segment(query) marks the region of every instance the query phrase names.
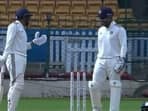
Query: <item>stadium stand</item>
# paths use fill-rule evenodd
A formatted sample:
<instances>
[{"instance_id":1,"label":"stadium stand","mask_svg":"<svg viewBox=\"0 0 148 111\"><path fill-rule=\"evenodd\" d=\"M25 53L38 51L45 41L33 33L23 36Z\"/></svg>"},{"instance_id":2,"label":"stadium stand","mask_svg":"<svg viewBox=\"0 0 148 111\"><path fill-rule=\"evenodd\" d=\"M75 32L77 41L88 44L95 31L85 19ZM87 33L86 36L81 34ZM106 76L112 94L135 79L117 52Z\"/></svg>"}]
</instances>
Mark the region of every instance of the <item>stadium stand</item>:
<instances>
[{"instance_id":1,"label":"stadium stand","mask_svg":"<svg viewBox=\"0 0 148 111\"><path fill-rule=\"evenodd\" d=\"M32 16L30 24L30 27L35 28L40 27L39 22L40 22L39 9L39 0L38 2L33 0L25 0L24 4L25 2L24 7L27 7L29 9L33 16Z\"/></svg>"},{"instance_id":2,"label":"stadium stand","mask_svg":"<svg viewBox=\"0 0 148 111\"><path fill-rule=\"evenodd\" d=\"M84 0L78 1L80 0L72 0L72 5L70 11L72 15L85 15L86 7L86 1Z\"/></svg>"},{"instance_id":3,"label":"stadium stand","mask_svg":"<svg viewBox=\"0 0 148 111\"><path fill-rule=\"evenodd\" d=\"M118 11L118 18L134 18L133 13L131 8L123 9L124 8L119 8Z\"/></svg>"},{"instance_id":4,"label":"stadium stand","mask_svg":"<svg viewBox=\"0 0 148 111\"><path fill-rule=\"evenodd\" d=\"M104 6L102 5L107 6L112 8L115 14L114 19L116 19L126 26L128 27L128 29L134 30L139 27L144 29L145 31L147 27L148 26L146 21L140 22L138 22L136 18L134 16L132 8L128 7L129 8L119 7L119 3L118 0L105 0L102 4L101 1L95 0L35 0L37 1L31 0L0 0L0 16L1 14L0 20L4 20L4 22L0 22L0 26L5 27L15 18L15 10L20 7L23 6L28 8L33 14L32 21L30 25L31 28L47 28L47 25L46 16L50 14L52 17L50 24L50 27L55 28L97 28L99 25L97 18L97 14L99 7ZM127 24L127 21L123 21L123 19L127 19L133 22L131 22Z\"/></svg>"},{"instance_id":5,"label":"stadium stand","mask_svg":"<svg viewBox=\"0 0 148 111\"><path fill-rule=\"evenodd\" d=\"M64 15L62 14L66 15L70 14L71 1L69 0L58 0L57 2L56 0L55 13L57 15L62 15L60 14Z\"/></svg>"},{"instance_id":6,"label":"stadium stand","mask_svg":"<svg viewBox=\"0 0 148 111\"><path fill-rule=\"evenodd\" d=\"M30 11L32 14L38 14L39 10L39 1L29 0L25 0L25 7L27 7Z\"/></svg>"},{"instance_id":7,"label":"stadium stand","mask_svg":"<svg viewBox=\"0 0 148 111\"><path fill-rule=\"evenodd\" d=\"M8 4L6 1L2 0L0 0L0 26L7 27L7 26L9 22L7 10Z\"/></svg>"},{"instance_id":8,"label":"stadium stand","mask_svg":"<svg viewBox=\"0 0 148 111\"><path fill-rule=\"evenodd\" d=\"M7 2L3 0L0 0L0 13L7 13Z\"/></svg>"},{"instance_id":9,"label":"stadium stand","mask_svg":"<svg viewBox=\"0 0 148 111\"><path fill-rule=\"evenodd\" d=\"M9 23L9 20L8 15L4 14L6 13L1 13L0 16L1 16L0 19L0 25L4 27L7 27Z\"/></svg>"},{"instance_id":10,"label":"stadium stand","mask_svg":"<svg viewBox=\"0 0 148 111\"><path fill-rule=\"evenodd\" d=\"M10 22L14 20L15 19L15 15L14 17L16 9L20 8L20 7L24 6L24 3L22 1L14 0L10 1L12 0L10 0L8 3L8 9L7 7L9 19Z\"/></svg>"},{"instance_id":11,"label":"stadium stand","mask_svg":"<svg viewBox=\"0 0 148 111\"><path fill-rule=\"evenodd\" d=\"M54 14L55 6L55 2L56 4L55 0L51 0L49 1L45 0L41 0L40 2L39 11L40 16L42 16L42 14L45 14L50 13Z\"/></svg>"},{"instance_id":12,"label":"stadium stand","mask_svg":"<svg viewBox=\"0 0 148 111\"><path fill-rule=\"evenodd\" d=\"M72 57L71 62L77 54L76 49L80 49L77 51L83 51L83 55L85 52L86 57L84 56L86 60L83 66L80 64L74 66L78 66L80 65L87 69L92 69L93 66L90 66L93 64L95 57L95 50L93 50L89 47L91 46L95 47L97 34L96 31L100 24L99 20L97 16L98 10L101 6L108 6L112 8L115 14L115 18L118 22L126 27L128 31L128 46L132 51L130 52L132 56L136 56L138 58L142 57L142 62L141 59L135 60L135 63L128 60L129 61L128 65L133 67L128 67L126 68L132 72L130 72L131 76L128 76L129 72L125 72L128 73L121 78L124 80L132 80L137 81L137 78L142 77L139 79L148 81L147 71L148 67L147 56L148 58L148 38L147 40L148 34L148 21L144 20L138 20L134 16L132 8L119 7L118 0L104 0L103 4L98 0L0 0L0 28L2 28L0 31L0 36L4 38L6 33L6 28L11 21L15 19L15 10L21 6L26 7L33 13L31 24L27 32L29 35L29 37L34 37L34 32L40 28L41 33L45 32L46 34L50 34L50 50L47 50L47 44L40 48L35 47L33 51L28 53L28 59L29 63L27 64L26 77L47 77L45 74L45 67L49 68L50 70L48 77L52 76L58 77L58 76L66 78L65 77L69 78L69 74L64 75L68 61L67 60L67 55L70 51L76 52ZM49 61L47 59L47 52L49 52L50 56ZM45 61L50 63L48 67ZM50 21L46 20L49 15ZM86 52L91 49L91 53ZM81 48L79 46L87 46ZM134 79L132 75L136 76ZM74 45L70 42L73 41ZM72 50L68 50L69 47ZM77 63L77 61L71 63ZM79 63L83 61L78 61ZM31 40L32 38L28 38ZM34 54L33 56L30 54ZM38 54L38 56L35 55Z\"/></svg>"},{"instance_id":13,"label":"stadium stand","mask_svg":"<svg viewBox=\"0 0 148 111\"><path fill-rule=\"evenodd\" d=\"M97 1L99 0L89 0L87 1L87 5L86 14L89 15L93 16L92 15L94 16L95 14L95 17L98 11L99 7L101 7L102 4L100 4L102 3Z\"/></svg>"},{"instance_id":14,"label":"stadium stand","mask_svg":"<svg viewBox=\"0 0 148 111\"><path fill-rule=\"evenodd\" d=\"M88 28L89 24L87 17L88 18L85 14L85 16L73 16L73 18L75 22L74 23L76 28Z\"/></svg>"},{"instance_id":15,"label":"stadium stand","mask_svg":"<svg viewBox=\"0 0 148 111\"><path fill-rule=\"evenodd\" d=\"M72 20L73 22L73 17L69 15L65 15L63 16L59 16L58 20L59 18L59 26L60 28L64 27L69 28L73 27L73 23Z\"/></svg>"}]
</instances>

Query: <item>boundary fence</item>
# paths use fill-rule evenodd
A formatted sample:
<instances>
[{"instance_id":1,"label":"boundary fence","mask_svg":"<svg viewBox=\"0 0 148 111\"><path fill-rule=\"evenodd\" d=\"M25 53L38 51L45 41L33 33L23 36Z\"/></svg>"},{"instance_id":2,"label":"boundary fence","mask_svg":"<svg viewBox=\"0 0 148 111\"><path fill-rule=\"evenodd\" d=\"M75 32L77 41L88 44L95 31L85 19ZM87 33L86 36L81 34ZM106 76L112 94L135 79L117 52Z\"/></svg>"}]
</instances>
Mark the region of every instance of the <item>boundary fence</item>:
<instances>
[{"instance_id":1,"label":"boundary fence","mask_svg":"<svg viewBox=\"0 0 148 111\"><path fill-rule=\"evenodd\" d=\"M64 72L69 72L73 71L75 72L79 71L81 72L85 71L86 72L92 72L94 63L96 58L97 50L97 42L96 31L94 30L60 30L58 33L58 30L54 29L55 30L50 30L50 41L49 43L50 45L48 50L47 44L40 49L41 48L37 48L32 52L28 55L36 53L40 54L38 56L34 55L32 56L35 58L42 56L45 57L44 60L50 60L48 61L42 61L40 62L42 63L49 62L49 66L52 70L52 71L60 69ZM148 67L148 38L143 36L143 37L138 36L134 37L128 37L128 44L127 63L127 71L129 74L133 74L139 77L138 75L145 75L141 77L143 77L147 78L146 74ZM5 36L6 30L1 30L0 33L0 42L2 43L1 50L2 51L4 46ZM47 56L48 52L50 54L48 59ZM40 63L36 58L35 62ZM46 51L42 48L45 47ZM35 36L30 34L29 36ZM40 52L44 50L44 53ZM33 33L35 30L31 32ZM48 33L48 31L45 32ZM141 73L143 74L138 74Z\"/></svg>"}]
</instances>

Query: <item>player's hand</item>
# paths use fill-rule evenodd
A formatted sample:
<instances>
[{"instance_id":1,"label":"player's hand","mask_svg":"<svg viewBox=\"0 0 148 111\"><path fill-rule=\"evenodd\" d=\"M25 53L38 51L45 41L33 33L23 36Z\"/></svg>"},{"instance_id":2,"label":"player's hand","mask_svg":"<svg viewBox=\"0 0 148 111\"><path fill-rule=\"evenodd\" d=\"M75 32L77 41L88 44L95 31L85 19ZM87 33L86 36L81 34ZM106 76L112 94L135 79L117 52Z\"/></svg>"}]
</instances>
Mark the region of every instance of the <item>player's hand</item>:
<instances>
[{"instance_id":1,"label":"player's hand","mask_svg":"<svg viewBox=\"0 0 148 111\"><path fill-rule=\"evenodd\" d=\"M123 75L121 74L124 70L126 65L125 60L125 58L119 57L117 57L117 62L114 67L114 71L117 73Z\"/></svg>"},{"instance_id":2,"label":"player's hand","mask_svg":"<svg viewBox=\"0 0 148 111\"><path fill-rule=\"evenodd\" d=\"M45 44L47 40L47 36L46 35L42 35L39 37L37 36L36 38L32 40L33 43L39 46L44 44L44 42Z\"/></svg>"}]
</instances>

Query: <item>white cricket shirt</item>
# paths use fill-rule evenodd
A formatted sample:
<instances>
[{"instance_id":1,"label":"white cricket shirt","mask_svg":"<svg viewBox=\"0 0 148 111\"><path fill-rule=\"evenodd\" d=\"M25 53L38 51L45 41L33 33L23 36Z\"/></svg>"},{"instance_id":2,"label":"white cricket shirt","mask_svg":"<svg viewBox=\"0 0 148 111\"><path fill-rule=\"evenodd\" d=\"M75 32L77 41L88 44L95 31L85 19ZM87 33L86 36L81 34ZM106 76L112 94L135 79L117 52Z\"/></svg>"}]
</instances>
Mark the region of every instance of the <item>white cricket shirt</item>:
<instances>
[{"instance_id":1,"label":"white cricket shirt","mask_svg":"<svg viewBox=\"0 0 148 111\"><path fill-rule=\"evenodd\" d=\"M21 55L26 57L27 55L27 49L30 48L31 48L31 44L28 42L27 41L27 35L25 31L24 27L20 21L16 20L16 21L10 24L7 29L6 45L5 47L3 56L7 56L8 54L12 54L12 53Z\"/></svg>"},{"instance_id":2,"label":"white cricket shirt","mask_svg":"<svg viewBox=\"0 0 148 111\"><path fill-rule=\"evenodd\" d=\"M112 21L109 27L108 28L104 26L101 26L98 31L98 55L96 55L100 58L112 58L116 56L125 57L126 57L127 47L127 36L126 31L122 26L118 25L117 25L115 21Z\"/></svg>"}]
</instances>

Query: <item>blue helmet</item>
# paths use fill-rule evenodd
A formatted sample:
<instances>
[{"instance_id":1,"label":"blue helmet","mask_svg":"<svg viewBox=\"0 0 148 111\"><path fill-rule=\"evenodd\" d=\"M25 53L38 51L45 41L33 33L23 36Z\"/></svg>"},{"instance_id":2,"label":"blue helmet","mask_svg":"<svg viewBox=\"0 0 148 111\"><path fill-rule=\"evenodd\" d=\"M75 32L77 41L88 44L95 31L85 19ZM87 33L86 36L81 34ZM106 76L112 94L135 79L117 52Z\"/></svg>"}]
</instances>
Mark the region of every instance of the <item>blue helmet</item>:
<instances>
[{"instance_id":1,"label":"blue helmet","mask_svg":"<svg viewBox=\"0 0 148 111\"><path fill-rule=\"evenodd\" d=\"M108 17L109 16L113 16L113 12L111 8L107 7L101 7L101 8L98 13L98 17L99 15L100 19L104 19Z\"/></svg>"},{"instance_id":2,"label":"blue helmet","mask_svg":"<svg viewBox=\"0 0 148 111\"><path fill-rule=\"evenodd\" d=\"M21 8L17 10L16 13L16 19L20 19L24 17L25 16L32 16L32 15L29 11L29 10L25 8Z\"/></svg>"}]
</instances>

